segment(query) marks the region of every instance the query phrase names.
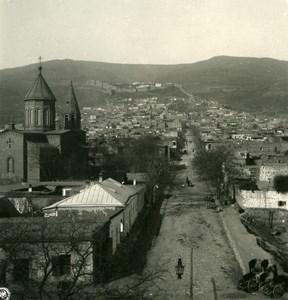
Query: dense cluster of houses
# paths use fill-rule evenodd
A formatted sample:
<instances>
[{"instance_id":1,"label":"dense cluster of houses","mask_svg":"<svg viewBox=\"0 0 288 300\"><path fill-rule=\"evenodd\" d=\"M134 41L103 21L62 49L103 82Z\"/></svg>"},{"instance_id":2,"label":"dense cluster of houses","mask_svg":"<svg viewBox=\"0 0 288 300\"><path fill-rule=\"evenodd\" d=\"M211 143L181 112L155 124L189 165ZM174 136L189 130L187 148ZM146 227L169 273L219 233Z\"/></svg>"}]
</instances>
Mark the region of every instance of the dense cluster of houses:
<instances>
[{"instance_id":1,"label":"dense cluster of houses","mask_svg":"<svg viewBox=\"0 0 288 300\"><path fill-rule=\"evenodd\" d=\"M280 209L283 210L288 210L287 194L276 192L274 188L274 180L276 176L283 175L288 175L288 138L286 134L287 130L283 120L257 117L248 113L240 113L224 107L212 101L205 102L207 103L198 104L199 110L193 114L193 124L201 129L201 138L205 145L206 150L212 150L220 146L228 147L235 155L238 168L242 175L242 179L254 181L255 185L246 185L234 183L233 190L231 194L242 208Z\"/></svg>"},{"instance_id":2,"label":"dense cluster of houses","mask_svg":"<svg viewBox=\"0 0 288 300\"><path fill-rule=\"evenodd\" d=\"M107 103L107 107L103 108L89 107L84 107L82 115L83 119L82 123L84 129L86 129L88 139L92 139L100 135L122 137L129 137L136 138L142 135L150 133L160 134L169 137L177 137L178 131L182 129L182 123L188 120L187 114L173 111L168 108L171 102L178 101L178 98L169 98L167 103L163 103L159 102L157 97L152 97L150 98L144 98L134 99L130 98L117 101L117 103L112 102Z\"/></svg>"}]
</instances>

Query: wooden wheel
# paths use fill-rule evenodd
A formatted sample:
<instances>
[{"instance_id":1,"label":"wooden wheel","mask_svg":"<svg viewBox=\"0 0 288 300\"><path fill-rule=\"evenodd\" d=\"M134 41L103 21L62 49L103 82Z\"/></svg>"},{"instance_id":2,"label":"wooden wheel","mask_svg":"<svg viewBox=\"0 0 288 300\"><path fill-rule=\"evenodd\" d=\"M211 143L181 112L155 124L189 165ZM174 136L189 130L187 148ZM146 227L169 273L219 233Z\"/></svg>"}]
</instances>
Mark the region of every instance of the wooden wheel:
<instances>
[{"instance_id":1,"label":"wooden wheel","mask_svg":"<svg viewBox=\"0 0 288 300\"><path fill-rule=\"evenodd\" d=\"M264 295L271 297L273 293L273 287L272 287L270 282L266 283L263 287L262 291Z\"/></svg>"},{"instance_id":2,"label":"wooden wheel","mask_svg":"<svg viewBox=\"0 0 288 300\"><path fill-rule=\"evenodd\" d=\"M237 284L237 289L240 290L245 290L247 287L247 283L244 279L240 279Z\"/></svg>"},{"instance_id":3,"label":"wooden wheel","mask_svg":"<svg viewBox=\"0 0 288 300\"><path fill-rule=\"evenodd\" d=\"M256 278L253 278L249 280L247 286L247 291L250 293L254 292L258 290L258 284L256 280Z\"/></svg>"},{"instance_id":4,"label":"wooden wheel","mask_svg":"<svg viewBox=\"0 0 288 300\"><path fill-rule=\"evenodd\" d=\"M282 297L285 292L282 286L283 285L275 285L274 289L273 290L273 296L274 298L278 298Z\"/></svg>"}]
</instances>

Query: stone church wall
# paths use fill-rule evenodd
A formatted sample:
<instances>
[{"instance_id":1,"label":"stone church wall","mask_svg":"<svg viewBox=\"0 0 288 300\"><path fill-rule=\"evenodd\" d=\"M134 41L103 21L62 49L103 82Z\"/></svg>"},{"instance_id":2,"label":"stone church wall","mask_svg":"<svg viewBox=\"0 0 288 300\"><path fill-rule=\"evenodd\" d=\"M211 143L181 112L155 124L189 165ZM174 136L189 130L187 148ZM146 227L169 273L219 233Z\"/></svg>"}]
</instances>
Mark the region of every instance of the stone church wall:
<instances>
[{"instance_id":1,"label":"stone church wall","mask_svg":"<svg viewBox=\"0 0 288 300\"><path fill-rule=\"evenodd\" d=\"M40 166L39 162L40 160L40 151L38 147L34 144L29 142L27 142L27 162L28 176L27 180L30 181L39 181L40 179Z\"/></svg>"},{"instance_id":2,"label":"stone church wall","mask_svg":"<svg viewBox=\"0 0 288 300\"><path fill-rule=\"evenodd\" d=\"M23 134L17 132L12 130L1 132L0 137L0 174L2 178L10 178L23 179L24 173L23 166L24 168L24 160L23 162L24 156L23 152L24 146L24 138ZM10 171L9 168L9 160L10 162Z\"/></svg>"}]
</instances>

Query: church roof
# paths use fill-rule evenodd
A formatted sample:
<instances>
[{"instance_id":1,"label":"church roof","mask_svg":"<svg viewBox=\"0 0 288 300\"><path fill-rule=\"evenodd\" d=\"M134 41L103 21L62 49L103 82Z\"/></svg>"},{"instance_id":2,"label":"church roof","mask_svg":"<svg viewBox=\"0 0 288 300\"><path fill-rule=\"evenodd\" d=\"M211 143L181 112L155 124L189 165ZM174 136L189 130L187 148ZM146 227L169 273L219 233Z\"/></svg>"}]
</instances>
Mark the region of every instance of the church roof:
<instances>
[{"instance_id":1,"label":"church roof","mask_svg":"<svg viewBox=\"0 0 288 300\"><path fill-rule=\"evenodd\" d=\"M47 100L56 101L56 98L45 80L42 74L42 68L40 65L39 69L39 73L38 76L30 90L28 92L24 99L25 100Z\"/></svg>"},{"instance_id":2,"label":"church roof","mask_svg":"<svg viewBox=\"0 0 288 300\"><path fill-rule=\"evenodd\" d=\"M78 104L75 94L74 88L72 83L71 81L69 88L67 97L66 102L65 113L72 114L80 114L80 110Z\"/></svg>"}]
</instances>

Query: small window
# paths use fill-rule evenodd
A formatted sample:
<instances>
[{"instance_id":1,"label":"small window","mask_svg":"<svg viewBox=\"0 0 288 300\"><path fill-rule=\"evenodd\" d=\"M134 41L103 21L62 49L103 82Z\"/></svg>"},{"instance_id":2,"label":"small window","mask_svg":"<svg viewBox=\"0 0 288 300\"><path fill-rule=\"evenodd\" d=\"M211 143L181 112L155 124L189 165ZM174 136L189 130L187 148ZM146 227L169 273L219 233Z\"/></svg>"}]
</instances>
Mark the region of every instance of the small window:
<instances>
[{"instance_id":1,"label":"small window","mask_svg":"<svg viewBox=\"0 0 288 300\"><path fill-rule=\"evenodd\" d=\"M34 121L34 113L33 109L30 109L29 112L29 124L32 125L33 125Z\"/></svg>"},{"instance_id":2,"label":"small window","mask_svg":"<svg viewBox=\"0 0 288 300\"><path fill-rule=\"evenodd\" d=\"M120 225L120 232L123 233L124 231L124 227L122 219L121 218Z\"/></svg>"},{"instance_id":3,"label":"small window","mask_svg":"<svg viewBox=\"0 0 288 300\"><path fill-rule=\"evenodd\" d=\"M69 119L68 115L65 115L65 119L64 117L65 121L64 119L65 125L64 123L65 128L67 128L69 124Z\"/></svg>"},{"instance_id":4,"label":"small window","mask_svg":"<svg viewBox=\"0 0 288 300\"><path fill-rule=\"evenodd\" d=\"M282 207L286 206L286 201L278 201L278 207Z\"/></svg>"},{"instance_id":5,"label":"small window","mask_svg":"<svg viewBox=\"0 0 288 300\"><path fill-rule=\"evenodd\" d=\"M50 111L48 109L44 109L44 123L47 127L48 126L50 125Z\"/></svg>"},{"instance_id":6,"label":"small window","mask_svg":"<svg viewBox=\"0 0 288 300\"><path fill-rule=\"evenodd\" d=\"M55 276L60 276L68 274L70 274L71 264L71 256L69 255L61 255L53 257L52 258L52 275Z\"/></svg>"},{"instance_id":7,"label":"small window","mask_svg":"<svg viewBox=\"0 0 288 300\"><path fill-rule=\"evenodd\" d=\"M29 278L29 268L30 266L29 259L16 259L14 263L13 276L14 281L27 281Z\"/></svg>"},{"instance_id":8,"label":"small window","mask_svg":"<svg viewBox=\"0 0 288 300\"><path fill-rule=\"evenodd\" d=\"M42 110L38 109L36 111L36 125L41 125L41 111Z\"/></svg>"}]
</instances>

